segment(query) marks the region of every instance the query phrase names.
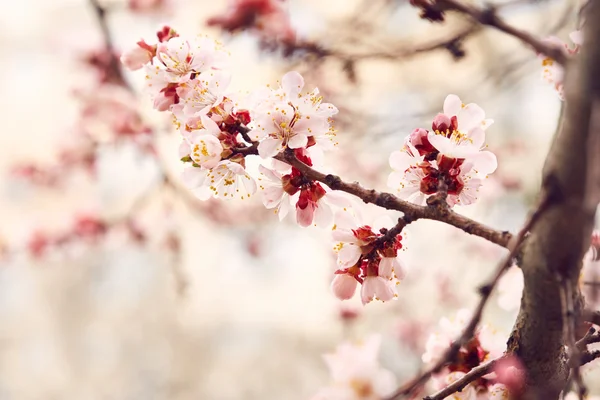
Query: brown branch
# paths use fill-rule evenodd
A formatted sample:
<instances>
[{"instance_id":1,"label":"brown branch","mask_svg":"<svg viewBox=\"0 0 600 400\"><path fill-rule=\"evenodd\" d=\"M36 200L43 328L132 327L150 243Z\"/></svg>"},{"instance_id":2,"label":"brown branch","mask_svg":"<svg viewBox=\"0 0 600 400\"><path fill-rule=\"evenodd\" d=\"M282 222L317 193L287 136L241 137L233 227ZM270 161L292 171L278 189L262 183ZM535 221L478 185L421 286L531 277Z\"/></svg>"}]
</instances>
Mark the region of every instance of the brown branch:
<instances>
[{"instance_id":1,"label":"brown branch","mask_svg":"<svg viewBox=\"0 0 600 400\"><path fill-rule=\"evenodd\" d=\"M564 65L568 59L567 55L561 47L542 41L531 34L525 31L516 28L510 25L497 15L496 9L492 7L480 8L470 4L466 4L461 1L455 0L435 0L434 7L440 8L436 11L453 10L465 14L481 24L496 28L496 29L516 38L529 46L538 53L542 53L551 58Z\"/></svg>"},{"instance_id":2,"label":"brown branch","mask_svg":"<svg viewBox=\"0 0 600 400\"><path fill-rule=\"evenodd\" d=\"M481 237L489 241L504 247L508 247L512 236L509 232L496 230L450 210L436 207L417 205L400 199L392 194L364 188L360 184L344 182L340 177L330 174L324 174L299 161L291 151L278 154L275 158L296 168L307 178L324 183L333 190L340 190L358 197L366 203L374 204L386 209L399 211L404 213L404 219L408 224L419 219L430 219L446 223L473 235ZM258 154L256 146L245 148L243 154Z\"/></svg>"},{"instance_id":3,"label":"brown branch","mask_svg":"<svg viewBox=\"0 0 600 400\"><path fill-rule=\"evenodd\" d=\"M595 359L600 358L600 350L596 350L592 351L586 351L581 354L580 363L580 365L584 365L595 360Z\"/></svg>"},{"instance_id":4,"label":"brown branch","mask_svg":"<svg viewBox=\"0 0 600 400\"><path fill-rule=\"evenodd\" d=\"M590 327L590 328L586 334L583 338L576 342L576 347L581 351L587 350L586 349L588 344L596 343L600 342L600 333L596 331L596 329L592 327Z\"/></svg>"},{"instance_id":5,"label":"brown branch","mask_svg":"<svg viewBox=\"0 0 600 400\"><path fill-rule=\"evenodd\" d=\"M600 36L600 24L587 24L584 29L585 40L580 55L572 59L566 67L564 112L545 163L541 189L550 199L548 210L532 230L523 252L521 267L524 277L524 290L519 314L508 343L508 352L518 356L527 372L524 398L557 399L568 380L571 365L565 359L565 323L571 324L573 317L565 318L565 313L578 315L582 306L581 295L577 286L583 257L588 248L593 226L597 200L591 190L590 183L600 180L600 170L592 167L598 153L598 142L593 142L600 134L600 126L595 126L594 120L600 109L594 110L593 105L600 103L600 44L592 39ZM595 1L590 4L588 11L590 20L600 20L600 2ZM573 340L569 336L570 348L574 350Z\"/></svg>"},{"instance_id":6,"label":"brown branch","mask_svg":"<svg viewBox=\"0 0 600 400\"><path fill-rule=\"evenodd\" d=\"M491 371L498 361L500 361L503 357L494 359L484 364L482 364L472 369L459 379L434 394L424 397L424 400L443 400L448 396L456 392L460 392L464 388L470 383L491 372Z\"/></svg>"},{"instance_id":7,"label":"brown branch","mask_svg":"<svg viewBox=\"0 0 600 400\"><path fill-rule=\"evenodd\" d=\"M493 290L506 270L512 265L514 257L516 256L527 233L537 222L548 206L548 197L543 197L538 206L529 217L522 228L517 235L512 237L507 245L509 253L498 266L494 275L487 284L482 285L479 290L481 298L469 322L462 332L459 338L454 341L438 361L431 367L398 389L388 400L394 399L411 394L415 390L423 385L429 380L431 376L439 371L456 357L456 355L462 346L474 336L477 327L480 321L486 304L490 297Z\"/></svg>"},{"instance_id":8,"label":"brown branch","mask_svg":"<svg viewBox=\"0 0 600 400\"><path fill-rule=\"evenodd\" d=\"M98 0L89 0L90 3L95 13L96 17L104 42L104 49L109 57L109 62L107 74L108 80L124 87L131 91L132 90L125 78L121 66L119 58L116 53L112 36L108 25L106 8L102 6Z\"/></svg>"},{"instance_id":9,"label":"brown branch","mask_svg":"<svg viewBox=\"0 0 600 400\"><path fill-rule=\"evenodd\" d=\"M585 309L583 312L582 317L585 321L590 322L596 325L600 326L600 311Z\"/></svg>"}]
</instances>

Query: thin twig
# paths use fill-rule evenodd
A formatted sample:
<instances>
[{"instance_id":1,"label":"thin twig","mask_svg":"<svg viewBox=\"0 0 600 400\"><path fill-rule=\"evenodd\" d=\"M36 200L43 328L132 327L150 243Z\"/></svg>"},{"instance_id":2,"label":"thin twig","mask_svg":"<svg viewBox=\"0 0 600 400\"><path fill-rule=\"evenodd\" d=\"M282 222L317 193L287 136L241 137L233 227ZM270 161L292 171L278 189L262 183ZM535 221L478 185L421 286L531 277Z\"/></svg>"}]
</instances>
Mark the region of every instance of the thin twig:
<instances>
[{"instance_id":1,"label":"thin twig","mask_svg":"<svg viewBox=\"0 0 600 400\"><path fill-rule=\"evenodd\" d=\"M600 342L600 333L596 331L596 329L592 327L590 327L590 328L586 334L583 338L576 342L576 347L581 351L585 351L587 347L588 344L596 343Z\"/></svg>"},{"instance_id":2,"label":"thin twig","mask_svg":"<svg viewBox=\"0 0 600 400\"><path fill-rule=\"evenodd\" d=\"M105 51L109 57L108 74L108 79L113 82L126 88L131 91L132 90L125 78L120 65L120 61L116 53L112 36L107 19L107 11L104 6L102 6L98 0L89 0L92 7L93 7L96 17L104 42Z\"/></svg>"},{"instance_id":3,"label":"thin twig","mask_svg":"<svg viewBox=\"0 0 600 400\"><path fill-rule=\"evenodd\" d=\"M562 65L566 64L568 58L562 47L545 42L537 38L528 32L518 29L507 23L497 15L496 9L492 7L482 8L455 0L436 0L435 4L441 8L441 11L447 10L451 10L459 12L469 16L483 25L493 27L505 33L518 39L532 48L538 53L541 53L555 60Z\"/></svg>"},{"instance_id":4,"label":"thin twig","mask_svg":"<svg viewBox=\"0 0 600 400\"><path fill-rule=\"evenodd\" d=\"M584 365L599 358L600 358L600 350L594 350L592 351L586 351L581 353L580 360L580 366Z\"/></svg>"},{"instance_id":5,"label":"thin twig","mask_svg":"<svg viewBox=\"0 0 600 400\"><path fill-rule=\"evenodd\" d=\"M498 361L499 361L504 357L500 357L489 361L474 368L457 380L434 394L424 397L424 400L441 400L454 393L460 391L472 382L491 372L491 371Z\"/></svg>"},{"instance_id":6,"label":"thin twig","mask_svg":"<svg viewBox=\"0 0 600 400\"><path fill-rule=\"evenodd\" d=\"M479 291L481 298L469 322L462 332L459 338L454 341L436 363L425 371L402 386L392 395L387 399L390 400L411 394L415 390L425 384L430 378L434 374L438 372L455 358L461 347L474 336L475 332L483 313L484 308L492 293L494 288L497 284L504 273L512 264L515 257L527 233L533 227L547 207L549 203L549 196L544 196L535 210L530 216L518 234L510 239L508 245L509 253L498 266L494 275L488 283L480 287Z\"/></svg>"},{"instance_id":7,"label":"thin twig","mask_svg":"<svg viewBox=\"0 0 600 400\"><path fill-rule=\"evenodd\" d=\"M600 311L585 309L583 312L582 317L585 321L590 322L596 325L600 326Z\"/></svg>"}]
</instances>

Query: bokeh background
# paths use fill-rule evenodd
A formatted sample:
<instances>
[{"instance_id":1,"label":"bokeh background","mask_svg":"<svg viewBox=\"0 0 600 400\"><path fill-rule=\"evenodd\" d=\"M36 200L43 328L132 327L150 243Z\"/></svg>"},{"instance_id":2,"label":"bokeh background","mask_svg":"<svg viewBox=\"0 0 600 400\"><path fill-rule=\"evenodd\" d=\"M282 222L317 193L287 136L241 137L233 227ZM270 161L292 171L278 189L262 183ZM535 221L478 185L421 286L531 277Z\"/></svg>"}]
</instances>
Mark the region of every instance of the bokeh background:
<instances>
[{"instance_id":1,"label":"bokeh background","mask_svg":"<svg viewBox=\"0 0 600 400\"><path fill-rule=\"evenodd\" d=\"M103 122L118 113L117 109L82 121L83 98L98 94L98 76L88 59L104 45L93 8L86 0L21 0L0 3L0 91L2 130L0 146L0 242L4 250L0 267L0 399L209 399L213 400L306 399L329 381L321 354L332 351L341 341L374 333L383 334L382 363L402 380L418 370L425 340L441 316L449 316L477 301L476 287L490 275L503 249L440 223L422 220L409 226L404 258L410 269L395 303L360 305L359 298L342 305L328 290L335 265L329 231L299 228L291 218L282 222L263 208L258 196L249 202L210 201L199 205L179 181L178 138L168 118L152 109L150 101L141 94L143 72L125 74L138 97L125 98L154 130L142 139L116 138ZM151 39L161 24L169 24L184 35L207 33L222 40L232 53L233 88L246 91L272 82L292 68L304 74L308 87L318 86L329 101L339 106L339 150L325 161L330 169L347 179L385 190L390 152L401 148L404 137L417 127L428 127L449 92L480 105L495 122L487 132L488 148L498 155L499 169L482 188L480 201L474 206L458 207L459 212L502 230L516 231L537 194L543 161L562 106L553 88L541 79L541 62L517 41L489 29L473 30L458 46L465 56L456 58L445 48L416 53L412 50L471 28L468 21L453 15L443 24L431 24L405 1L291 0L286 6L298 36L341 54L366 54L357 61L298 52L286 57L279 49L265 49L252 31L232 35L206 25L206 19L228 9L226 1L172 0L150 11L131 10L125 0L103 1L116 50L130 48L140 37ZM499 1L500 11L511 23L541 36L555 35L565 40L578 24L575 1ZM82 214L113 223L107 232L97 236L76 233L59 245L46 245L36 254L35 238L67 233ZM94 172L64 166L64 149L77 153L90 134L94 139ZM517 310L504 310L494 299L484 317L507 338ZM24 176L22 165L33 165L55 177L55 182L39 184ZM382 211L364 206L373 217ZM145 150L149 142L156 151L154 155Z\"/></svg>"}]
</instances>

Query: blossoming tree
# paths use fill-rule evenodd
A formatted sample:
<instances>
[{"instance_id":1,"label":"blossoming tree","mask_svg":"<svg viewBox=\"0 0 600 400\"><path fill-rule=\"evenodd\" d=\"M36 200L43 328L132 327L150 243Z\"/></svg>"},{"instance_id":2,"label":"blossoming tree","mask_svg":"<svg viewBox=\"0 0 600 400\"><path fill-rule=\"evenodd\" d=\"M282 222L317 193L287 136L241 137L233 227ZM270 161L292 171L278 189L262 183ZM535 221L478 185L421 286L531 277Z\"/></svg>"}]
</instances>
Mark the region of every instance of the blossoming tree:
<instances>
[{"instance_id":1,"label":"blossoming tree","mask_svg":"<svg viewBox=\"0 0 600 400\"><path fill-rule=\"evenodd\" d=\"M454 211L455 205L468 206L478 201L478 192L499 166L493 147L486 146L486 133L494 123L480 106L449 93L427 127L415 127L399 149L389 152L388 191L367 188L324 169L327 157L344 145L343 132L333 125L339 112L310 81L294 70L285 73L276 84L258 83L251 93L236 93L228 88L234 76L228 69L230 54L222 43L207 36L181 32L175 27L165 26L158 31L155 40L141 40L119 56L121 65L145 77L145 91L157 112L168 113L182 140L177 157L183 164L182 178L187 188L175 188L198 200L239 198L255 208L256 198L280 220L291 218L302 228L330 230L337 267L331 278L331 294L341 300L350 300L359 291L362 304L394 301L409 268L403 256L407 226L425 218L450 225L509 250L487 282L479 288L480 300L474 310L460 310L455 317L442 319L437 330L426 341L422 372L403 383L378 363L380 337L370 336L361 343L344 343L324 359L331 373L331 384L317 391L315 400L425 398L495 399L506 398L531 399L584 398L588 392L579 368L599 357L600 351L587 348L600 340L595 324L600 324L600 313L594 310L594 291L579 276L591 276L598 261L598 234L593 232L594 217L600 198L600 167L595 156L600 149L600 46L595 38L600 37L600 3L591 0L581 8L584 22L571 36L573 47L555 38L542 40L505 22L492 7L484 8L459 0L411 0L411 4L431 23L443 22L449 13L462 13L476 25L485 25L519 39L541 59L544 78L551 83L564 103L562 117L547 158L536 206L519 232L500 231ZM257 35L265 48L282 51L283 56L299 53L325 57L337 54L312 42L301 40L291 27L283 2L272 0L234 0L226 14L209 19L209 24L228 32L249 31ZM155 149L143 138L153 130L132 106L136 96L114 55L102 5L93 1L110 50L95 62L116 91L105 101L92 96L86 118L108 113L118 135L134 137L150 154ZM491 327L480 323L486 304L495 290L501 291L500 306L520 309L512 332L505 346ZM128 217L116 222L81 217L75 225L75 236L99 237L114 225L123 224L137 241L144 237ZM363 210L366 203L394 212L397 220L369 218ZM54 182L35 167L21 168L17 171L31 179ZM49 244L48 237L37 235L31 241L32 252L41 254ZM94 152L64 158L67 162L89 167ZM132 8L155 7L163 2L132 2ZM442 45L457 54L458 38ZM520 303L513 296L502 296L511 291L524 291ZM170 236L170 249L177 249L176 236ZM165 185L175 186L170 177L165 176Z\"/></svg>"}]
</instances>

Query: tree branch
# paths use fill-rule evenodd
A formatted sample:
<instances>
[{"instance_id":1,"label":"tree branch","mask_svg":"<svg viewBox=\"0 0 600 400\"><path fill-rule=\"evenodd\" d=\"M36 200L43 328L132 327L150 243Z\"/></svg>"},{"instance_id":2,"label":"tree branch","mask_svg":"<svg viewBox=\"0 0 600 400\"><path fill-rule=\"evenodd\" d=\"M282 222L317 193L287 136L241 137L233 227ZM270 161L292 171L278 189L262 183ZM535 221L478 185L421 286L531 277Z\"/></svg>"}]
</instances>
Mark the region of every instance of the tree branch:
<instances>
[{"instance_id":1,"label":"tree branch","mask_svg":"<svg viewBox=\"0 0 600 400\"><path fill-rule=\"evenodd\" d=\"M435 5L439 6L441 10L453 10L467 15L481 24L496 28L496 29L516 38L529 46L538 53L542 53L563 65L567 63L568 58L562 47L547 43L537 38L528 32L515 28L507 23L497 15L495 7L481 8L455 0L436 0Z\"/></svg>"},{"instance_id":2,"label":"tree branch","mask_svg":"<svg viewBox=\"0 0 600 400\"><path fill-rule=\"evenodd\" d=\"M455 340L436 363L424 372L398 389L388 400L392 400L404 396L411 394L414 390L425 384L433 374L438 373L445 366L455 358L462 345L472 338L481 319L485 305L489 299L493 290L506 270L511 266L514 258L519 251L521 245L527 234L537 222L548 206L548 200L545 196L525 223L517 235L512 237L507 245L509 253L498 266L494 275L487 284L482 285L479 290L481 298L469 322L462 332L459 338Z\"/></svg>"},{"instance_id":3,"label":"tree branch","mask_svg":"<svg viewBox=\"0 0 600 400\"><path fill-rule=\"evenodd\" d=\"M424 397L424 400L442 400L453 393L461 391L464 388L470 383L491 372L496 363L504 357L499 357L501 358L494 359L484 364L482 364L472 369L462 377L446 387L432 395Z\"/></svg>"},{"instance_id":4,"label":"tree branch","mask_svg":"<svg viewBox=\"0 0 600 400\"><path fill-rule=\"evenodd\" d=\"M571 304L572 312L578 316L582 305L581 296L577 285L583 256L589 246L598 198L592 198L590 182L597 182L600 178L598 168L590 168L599 151L597 139L600 133L600 128L594 125L595 118L593 104L600 104L600 44L594 39L600 36L600 24L587 24L584 29L585 40L581 53L567 64L565 85L566 95L563 117L544 165L542 191L550 200L548 210L533 229L524 249L521 265L524 276L524 292L518 317L508 343L508 352L518 355L527 372L525 398L557 399L568 379L569 367L565 357L564 306L565 301ZM589 21L600 21L600 2L593 1L588 8ZM568 291L563 285L569 285Z\"/></svg>"}]
</instances>

